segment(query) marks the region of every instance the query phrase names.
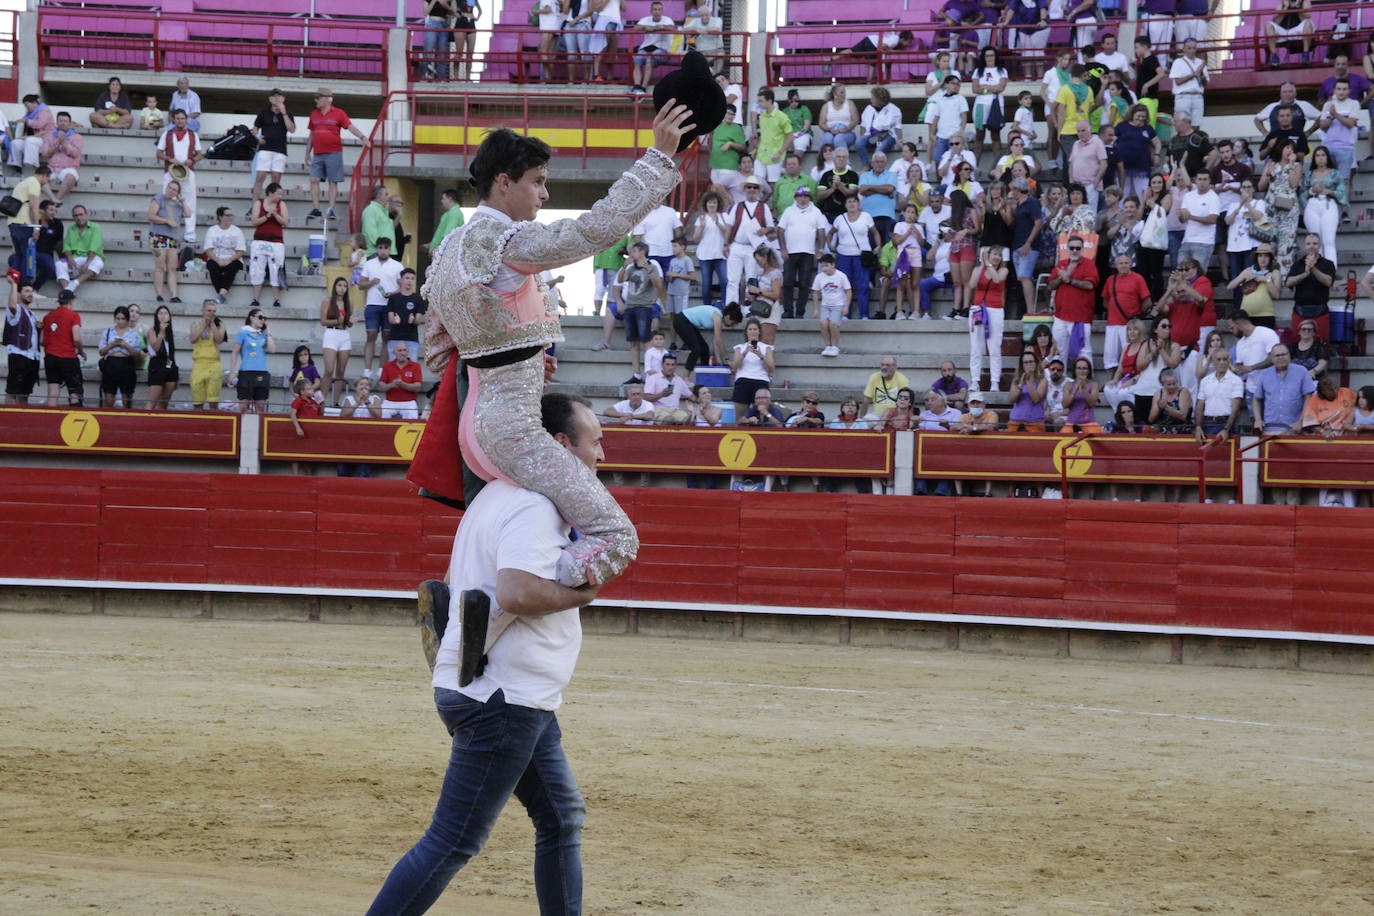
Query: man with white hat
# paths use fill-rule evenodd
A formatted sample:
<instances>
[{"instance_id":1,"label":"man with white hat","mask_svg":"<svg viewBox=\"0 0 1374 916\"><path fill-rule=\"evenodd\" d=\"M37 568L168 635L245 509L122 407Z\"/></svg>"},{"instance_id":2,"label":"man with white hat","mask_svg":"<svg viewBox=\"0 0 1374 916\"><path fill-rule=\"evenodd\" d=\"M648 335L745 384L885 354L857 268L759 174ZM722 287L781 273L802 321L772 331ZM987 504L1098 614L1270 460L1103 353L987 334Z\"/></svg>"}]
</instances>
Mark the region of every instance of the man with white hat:
<instances>
[{"instance_id":1,"label":"man with white hat","mask_svg":"<svg viewBox=\"0 0 1374 916\"><path fill-rule=\"evenodd\" d=\"M978 388L970 388L967 392L966 399L967 409L957 422L951 426L951 430L966 435L974 435L996 429L999 423L998 411L987 408L985 395ZM989 498L992 494L992 480L984 480L982 495ZM964 495L963 481L956 481L956 495Z\"/></svg>"},{"instance_id":2,"label":"man with white hat","mask_svg":"<svg viewBox=\"0 0 1374 916\"><path fill-rule=\"evenodd\" d=\"M803 184L794 190L794 204L783 211L778 226L781 231L781 253L784 261L782 294L783 318L805 317L807 302L816 271L816 257L818 249L823 248L828 226L819 208L812 203L812 190Z\"/></svg>"}]
</instances>

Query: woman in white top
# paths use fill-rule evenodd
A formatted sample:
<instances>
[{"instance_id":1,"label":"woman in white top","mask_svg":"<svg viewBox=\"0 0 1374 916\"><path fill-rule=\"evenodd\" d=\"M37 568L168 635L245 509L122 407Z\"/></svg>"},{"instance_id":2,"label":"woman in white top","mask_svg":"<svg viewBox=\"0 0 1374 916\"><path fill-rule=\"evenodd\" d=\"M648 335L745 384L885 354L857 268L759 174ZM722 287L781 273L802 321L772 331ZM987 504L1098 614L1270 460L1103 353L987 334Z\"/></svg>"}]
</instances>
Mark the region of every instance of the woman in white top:
<instances>
[{"instance_id":1,"label":"woman in white top","mask_svg":"<svg viewBox=\"0 0 1374 916\"><path fill-rule=\"evenodd\" d=\"M846 212L835 218L828 238L828 246L836 252L837 267L849 279L860 319L867 319L871 271L864 263L863 253L876 251L880 244L880 238L871 215L862 212L858 196L846 197L845 206Z\"/></svg>"},{"instance_id":2,"label":"woman in white top","mask_svg":"<svg viewBox=\"0 0 1374 916\"><path fill-rule=\"evenodd\" d=\"M830 143L825 143L819 148L817 164L809 171L813 181L819 182L824 173L833 169L833 157L834 145Z\"/></svg>"},{"instance_id":3,"label":"woman in white top","mask_svg":"<svg viewBox=\"0 0 1374 916\"><path fill-rule=\"evenodd\" d=\"M745 324L745 342L734 346L730 366L735 378L732 393L732 399L735 405L737 422L752 404L758 391L771 385L771 375L775 368L774 346L761 341L762 325L758 318L750 317Z\"/></svg>"},{"instance_id":4,"label":"woman in white top","mask_svg":"<svg viewBox=\"0 0 1374 916\"><path fill-rule=\"evenodd\" d=\"M1259 246L1250 233L1251 225L1264 223L1267 211L1266 203L1256 195L1255 183L1252 178L1246 178L1240 184L1240 200L1223 215L1227 225L1227 257L1230 277L1238 277L1252 264L1254 251ZM1234 307L1239 309L1244 295L1239 286L1234 286Z\"/></svg>"},{"instance_id":5,"label":"woman in white top","mask_svg":"<svg viewBox=\"0 0 1374 916\"><path fill-rule=\"evenodd\" d=\"M381 400L378 396L372 393L371 382L367 376L363 374L355 383L352 393L345 395L340 405L339 416L345 418L360 419L380 419L382 415ZM337 475L341 477L357 477L366 478L370 477L370 465L363 463L341 463L336 464Z\"/></svg>"},{"instance_id":6,"label":"woman in white top","mask_svg":"<svg viewBox=\"0 0 1374 916\"><path fill-rule=\"evenodd\" d=\"M902 111L891 101L890 93L886 88L879 86L870 90L870 104L865 107L861 117L861 127L857 148L860 161L866 169L873 151L890 152L901 138Z\"/></svg>"},{"instance_id":7,"label":"woman in white top","mask_svg":"<svg viewBox=\"0 0 1374 916\"><path fill-rule=\"evenodd\" d=\"M703 211L698 214L692 224L691 239L696 244L696 256L699 262L702 302L709 305L718 299L723 300L727 281L727 264L724 246L724 240L730 227L725 219L722 198L714 192L708 192L702 199ZM713 291L717 294L715 299L712 295Z\"/></svg>"},{"instance_id":8,"label":"woman in white top","mask_svg":"<svg viewBox=\"0 0 1374 916\"><path fill-rule=\"evenodd\" d=\"M834 429L859 430L868 430L872 428L871 421L864 419L860 416L859 402L856 398L850 397L843 401L835 418L826 424L827 428Z\"/></svg>"},{"instance_id":9,"label":"woman in white top","mask_svg":"<svg viewBox=\"0 0 1374 916\"><path fill-rule=\"evenodd\" d=\"M819 142L854 149L857 139L855 131L860 120L858 111L854 103L847 100L847 91L842 84L833 84L828 91L825 100L821 107L819 120L822 131Z\"/></svg>"},{"instance_id":10,"label":"woman in white top","mask_svg":"<svg viewBox=\"0 0 1374 916\"><path fill-rule=\"evenodd\" d=\"M701 427L714 427L721 425L722 409L713 403L713 396L711 388L703 383L692 386L692 392L694 401L692 406L693 420L693 425Z\"/></svg>"},{"instance_id":11,"label":"woman in white top","mask_svg":"<svg viewBox=\"0 0 1374 916\"><path fill-rule=\"evenodd\" d=\"M995 47L989 46L982 49L982 64L972 72L974 99L972 116L975 151L978 156L982 156L984 132L990 133L992 140L992 151L995 157L1000 151L1001 130L1006 122L1002 95L1008 83L1008 73L1000 64Z\"/></svg>"},{"instance_id":12,"label":"woman in white top","mask_svg":"<svg viewBox=\"0 0 1374 916\"><path fill-rule=\"evenodd\" d=\"M993 178L1009 181L1011 177L1008 173L1011 167L1015 162L1020 161L1026 164L1030 176L1034 176L1039 170L1039 166L1034 157L1026 152L1024 138L1018 135L1010 139L1008 147L1009 152L997 161L991 173Z\"/></svg>"},{"instance_id":13,"label":"woman in white top","mask_svg":"<svg viewBox=\"0 0 1374 916\"><path fill-rule=\"evenodd\" d=\"M946 77L952 75L962 77L958 71L951 69L949 51L940 51L935 55L933 68L925 77L926 94L927 100L940 90Z\"/></svg>"},{"instance_id":14,"label":"woman in white top","mask_svg":"<svg viewBox=\"0 0 1374 916\"><path fill-rule=\"evenodd\" d=\"M746 303L751 309L755 306L768 309L767 314L761 315L762 329L761 340L771 346L774 342L782 314L781 296L783 275L777 254L771 246L765 243L758 246L753 253L753 264L746 275Z\"/></svg>"}]
</instances>

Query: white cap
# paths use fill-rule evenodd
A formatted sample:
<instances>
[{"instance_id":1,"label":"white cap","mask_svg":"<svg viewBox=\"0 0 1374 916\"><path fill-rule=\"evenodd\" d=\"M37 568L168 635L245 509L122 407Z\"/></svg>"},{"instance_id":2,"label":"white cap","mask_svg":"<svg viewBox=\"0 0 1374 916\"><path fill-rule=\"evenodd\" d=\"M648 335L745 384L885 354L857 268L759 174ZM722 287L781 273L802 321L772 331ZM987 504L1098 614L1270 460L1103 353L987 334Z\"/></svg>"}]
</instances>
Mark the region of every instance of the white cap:
<instances>
[{"instance_id":1,"label":"white cap","mask_svg":"<svg viewBox=\"0 0 1374 916\"><path fill-rule=\"evenodd\" d=\"M967 391L965 398L966 402L971 402L976 401L985 403L985 398L979 389L971 387Z\"/></svg>"}]
</instances>

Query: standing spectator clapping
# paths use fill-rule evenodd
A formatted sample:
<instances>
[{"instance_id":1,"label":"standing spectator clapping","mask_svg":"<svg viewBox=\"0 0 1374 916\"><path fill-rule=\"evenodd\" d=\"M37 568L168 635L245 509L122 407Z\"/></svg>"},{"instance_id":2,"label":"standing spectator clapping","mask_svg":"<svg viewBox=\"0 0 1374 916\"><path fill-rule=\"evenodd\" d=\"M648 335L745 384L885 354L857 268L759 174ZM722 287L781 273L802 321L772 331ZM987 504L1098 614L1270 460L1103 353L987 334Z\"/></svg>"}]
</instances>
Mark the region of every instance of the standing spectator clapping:
<instances>
[{"instance_id":1,"label":"standing spectator clapping","mask_svg":"<svg viewBox=\"0 0 1374 916\"><path fill-rule=\"evenodd\" d=\"M176 356L176 344L170 309L165 305L159 305L154 314L153 324L147 335L147 349L151 357L148 364L149 410L167 410L171 396L179 386L179 369Z\"/></svg>"},{"instance_id":2,"label":"standing spectator clapping","mask_svg":"<svg viewBox=\"0 0 1374 916\"><path fill-rule=\"evenodd\" d=\"M254 228L254 236L250 251L249 279L253 289L253 308L259 305L265 280L272 289L274 298L273 307L279 307L282 284L281 275L285 268L284 228L289 224L289 210L283 199L284 191L280 184L273 182L266 185L264 198L253 201L251 223Z\"/></svg>"},{"instance_id":3,"label":"standing spectator clapping","mask_svg":"<svg viewBox=\"0 0 1374 916\"><path fill-rule=\"evenodd\" d=\"M419 419L417 395L423 388L423 377L420 364L410 358L410 344L398 340L394 350L394 358L383 366L380 374L379 387L384 394L382 409L383 418L412 420Z\"/></svg>"}]
</instances>

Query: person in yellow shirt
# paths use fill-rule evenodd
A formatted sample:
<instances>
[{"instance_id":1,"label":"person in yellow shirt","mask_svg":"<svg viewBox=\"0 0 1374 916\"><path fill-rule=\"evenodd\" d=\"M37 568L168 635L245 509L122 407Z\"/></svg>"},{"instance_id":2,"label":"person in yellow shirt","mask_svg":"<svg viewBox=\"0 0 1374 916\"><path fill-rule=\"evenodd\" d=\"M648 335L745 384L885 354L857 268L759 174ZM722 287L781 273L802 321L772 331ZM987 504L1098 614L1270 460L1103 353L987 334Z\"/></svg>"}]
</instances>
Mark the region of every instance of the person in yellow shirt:
<instances>
[{"instance_id":1,"label":"person in yellow shirt","mask_svg":"<svg viewBox=\"0 0 1374 916\"><path fill-rule=\"evenodd\" d=\"M777 107L773 90L764 87L756 94L760 110L757 120L757 147L755 153L755 164L760 176L775 184L783 172L783 161L788 141L792 132L792 123L787 114Z\"/></svg>"},{"instance_id":2,"label":"person in yellow shirt","mask_svg":"<svg viewBox=\"0 0 1374 916\"><path fill-rule=\"evenodd\" d=\"M1074 144L1078 121L1088 120L1095 105L1093 90L1084 80L1086 69L1082 64L1075 64L1069 69L1070 80L1060 88L1054 102L1055 122L1059 124L1061 169L1066 172L1069 152Z\"/></svg>"}]
</instances>

